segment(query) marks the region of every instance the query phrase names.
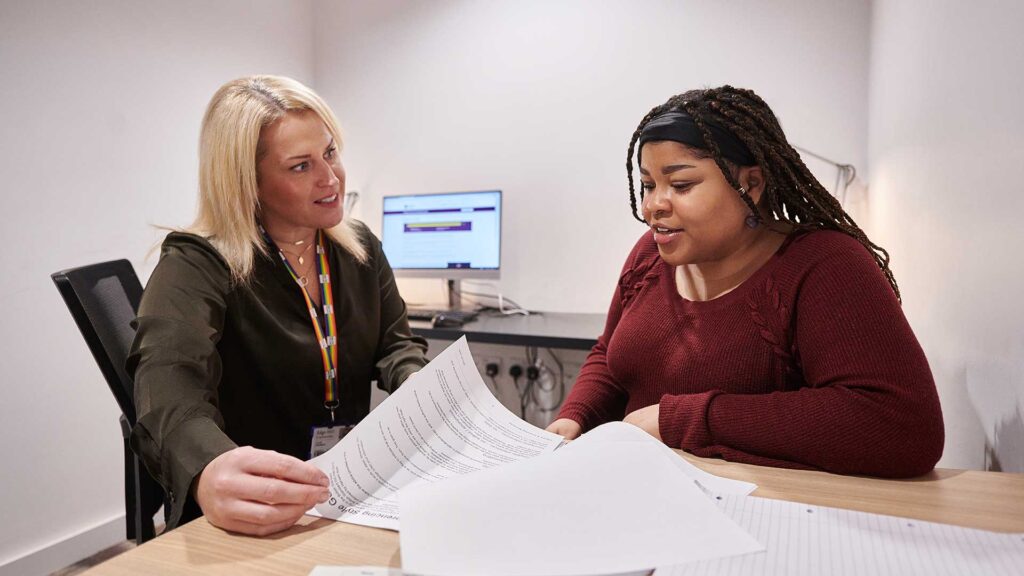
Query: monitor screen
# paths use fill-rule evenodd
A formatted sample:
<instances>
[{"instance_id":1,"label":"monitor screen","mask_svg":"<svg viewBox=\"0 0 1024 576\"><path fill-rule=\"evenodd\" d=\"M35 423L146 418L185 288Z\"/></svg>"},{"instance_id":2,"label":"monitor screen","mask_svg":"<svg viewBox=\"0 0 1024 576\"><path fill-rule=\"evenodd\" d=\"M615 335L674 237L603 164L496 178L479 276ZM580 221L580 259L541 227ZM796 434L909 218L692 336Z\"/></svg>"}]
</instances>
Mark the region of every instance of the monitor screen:
<instances>
[{"instance_id":1,"label":"monitor screen","mask_svg":"<svg viewBox=\"0 0 1024 576\"><path fill-rule=\"evenodd\" d=\"M384 251L396 276L409 276L451 278L499 278L501 243L501 190L486 191L390 196L383 197L383 214L382 241Z\"/></svg>"}]
</instances>

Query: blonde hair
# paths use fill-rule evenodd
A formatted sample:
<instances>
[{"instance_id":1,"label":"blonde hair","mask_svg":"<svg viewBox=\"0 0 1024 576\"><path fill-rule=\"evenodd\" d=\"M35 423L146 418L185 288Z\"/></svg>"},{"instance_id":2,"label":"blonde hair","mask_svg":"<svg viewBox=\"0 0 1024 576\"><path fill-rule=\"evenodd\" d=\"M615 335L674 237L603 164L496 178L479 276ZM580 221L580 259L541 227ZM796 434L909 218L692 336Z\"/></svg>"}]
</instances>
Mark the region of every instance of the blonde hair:
<instances>
[{"instance_id":1,"label":"blonde hair","mask_svg":"<svg viewBox=\"0 0 1024 576\"><path fill-rule=\"evenodd\" d=\"M238 79L225 83L212 97L202 121L200 141L199 194L197 217L187 231L207 238L227 262L233 281L245 283L251 275L256 251L266 256L267 250L256 223L259 209L257 169L257 149L262 129L290 112L312 111L322 120L340 149L342 141L337 120L327 104L307 86L287 77L264 75L257 75ZM346 214L341 223L325 232L338 244L361 262L367 262L367 252Z\"/></svg>"}]
</instances>

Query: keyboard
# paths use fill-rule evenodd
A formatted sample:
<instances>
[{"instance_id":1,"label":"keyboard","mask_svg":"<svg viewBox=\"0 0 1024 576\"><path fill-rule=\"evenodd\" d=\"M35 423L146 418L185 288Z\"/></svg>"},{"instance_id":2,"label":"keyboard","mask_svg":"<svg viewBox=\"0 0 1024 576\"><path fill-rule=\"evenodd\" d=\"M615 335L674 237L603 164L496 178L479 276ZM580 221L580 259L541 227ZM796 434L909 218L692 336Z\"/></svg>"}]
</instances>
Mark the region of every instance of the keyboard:
<instances>
[{"instance_id":1,"label":"keyboard","mask_svg":"<svg viewBox=\"0 0 1024 576\"><path fill-rule=\"evenodd\" d=\"M408 308L407 315L409 320L430 321L437 315L442 314L446 317L455 320L463 322L468 322L473 320L478 316L478 312L466 310L430 309L420 308Z\"/></svg>"}]
</instances>

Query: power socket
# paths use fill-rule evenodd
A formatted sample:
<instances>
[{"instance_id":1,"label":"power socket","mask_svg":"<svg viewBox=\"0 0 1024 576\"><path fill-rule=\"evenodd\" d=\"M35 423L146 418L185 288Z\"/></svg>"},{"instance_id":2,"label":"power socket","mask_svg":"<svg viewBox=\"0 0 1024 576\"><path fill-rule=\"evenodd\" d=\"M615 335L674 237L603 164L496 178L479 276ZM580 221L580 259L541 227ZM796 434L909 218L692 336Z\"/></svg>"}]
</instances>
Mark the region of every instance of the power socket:
<instances>
[{"instance_id":1,"label":"power socket","mask_svg":"<svg viewBox=\"0 0 1024 576\"><path fill-rule=\"evenodd\" d=\"M509 370L509 374L513 379L517 379L523 375L523 370L522 365L517 363L510 366Z\"/></svg>"},{"instance_id":2,"label":"power socket","mask_svg":"<svg viewBox=\"0 0 1024 576\"><path fill-rule=\"evenodd\" d=\"M482 357L477 361L480 365L481 371L484 375L493 378L499 376L502 372L503 363L501 357Z\"/></svg>"},{"instance_id":3,"label":"power socket","mask_svg":"<svg viewBox=\"0 0 1024 576\"><path fill-rule=\"evenodd\" d=\"M493 362L489 362L485 364L485 374L489 377L494 378L500 371L500 364Z\"/></svg>"}]
</instances>

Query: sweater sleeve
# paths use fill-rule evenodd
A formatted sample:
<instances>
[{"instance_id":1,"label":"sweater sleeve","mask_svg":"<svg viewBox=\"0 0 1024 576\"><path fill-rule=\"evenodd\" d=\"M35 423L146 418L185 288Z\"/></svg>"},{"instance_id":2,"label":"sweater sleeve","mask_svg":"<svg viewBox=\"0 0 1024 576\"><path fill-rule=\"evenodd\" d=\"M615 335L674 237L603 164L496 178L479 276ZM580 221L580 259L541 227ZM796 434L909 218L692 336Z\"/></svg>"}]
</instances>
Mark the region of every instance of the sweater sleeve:
<instances>
[{"instance_id":1,"label":"sweater sleeve","mask_svg":"<svg viewBox=\"0 0 1024 576\"><path fill-rule=\"evenodd\" d=\"M582 366L576 380L557 417L571 419L580 424L583 432L610 421L621 420L624 416L629 397L625 389L616 382L608 366L608 347L622 316L629 294L637 289L646 270L645 264L649 263L650 255L645 252L643 238L633 249L622 269L608 312L604 330Z\"/></svg>"},{"instance_id":2,"label":"sweater sleeve","mask_svg":"<svg viewBox=\"0 0 1024 576\"><path fill-rule=\"evenodd\" d=\"M173 233L165 243L161 259L146 287L136 322L137 331L127 361L127 371L134 376L137 420L130 441L152 475L166 489L171 505L167 526L174 528L181 520L186 504L191 503L190 488L194 480L211 460L236 446L222 430L223 420L217 406L217 390L220 379L221 363L216 347L223 325L229 279L226 266L211 245L196 237Z\"/></svg>"},{"instance_id":3,"label":"sweater sleeve","mask_svg":"<svg viewBox=\"0 0 1024 576\"><path fill-rule=\"evenodd\" d=\"M792 327L806 386L796 390L757 394L729 394L718 391L688 395L664 395L660 401L659 424L665 442L698 454L754 464L819 469L841 474L864 474L886 477L909 477L929 472L942 454L944 434L940 404L928 363L885 277L869 253L856 242L848 242L810 266L797 294Z\"/></svg>"},{"instance_id":4,"label":"sweater sleeve","mask_svg":"<svg viewBox=\"0 0 1024 576\"><path fill-rule=\"evenodd\" d=\"M406 305L400 294L392 271L378 239L369 230L364 228L363 233L372 254L376 269L380 294L381 331L377 347L377 358L376 367L379 373L378 387L391 394L411 375L426 365L427 342L423 338L413 335L408 322Z\"/></svg>"}]
</instances>

